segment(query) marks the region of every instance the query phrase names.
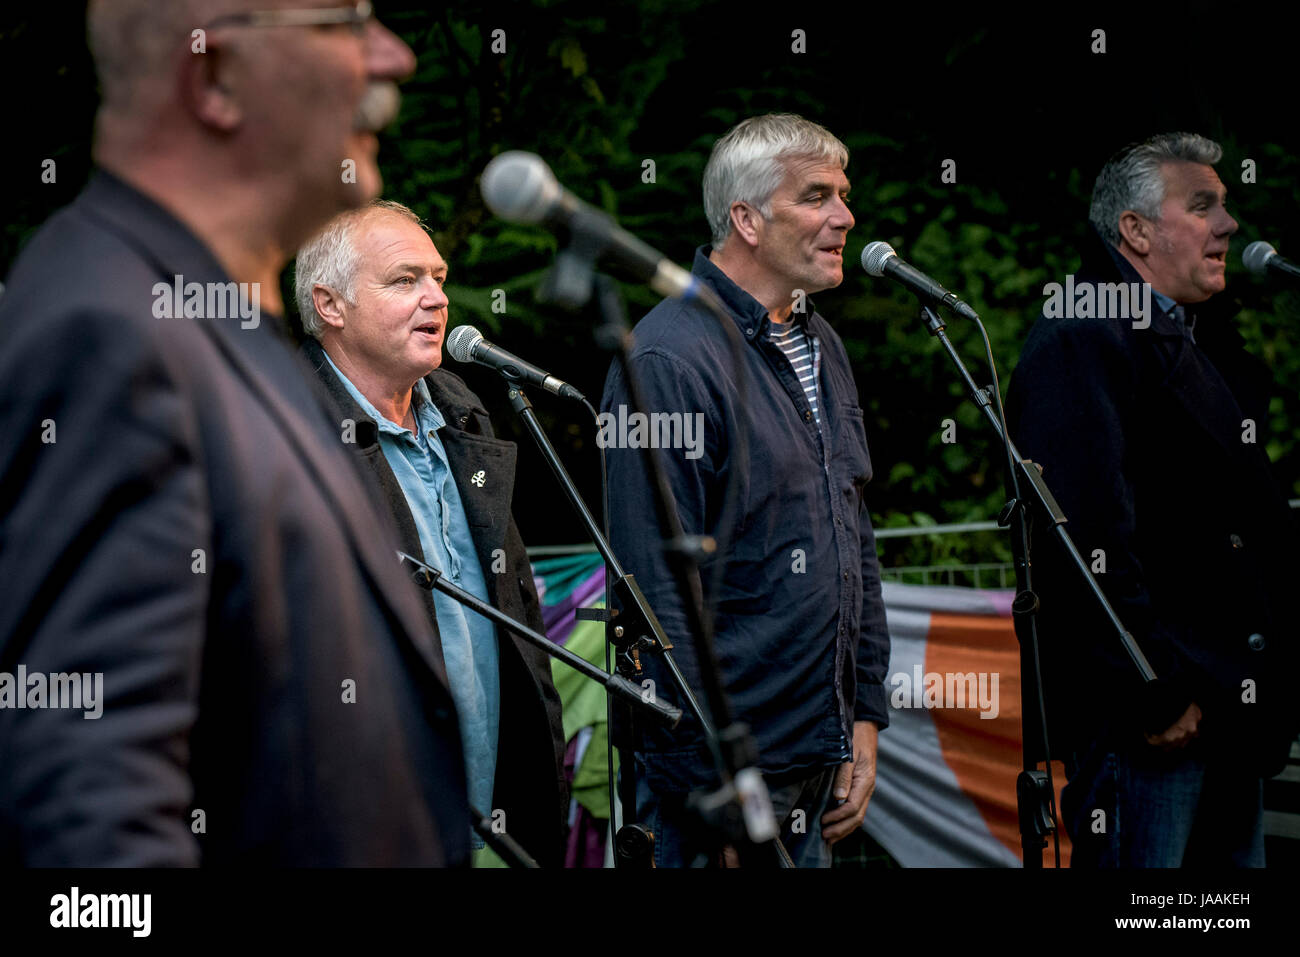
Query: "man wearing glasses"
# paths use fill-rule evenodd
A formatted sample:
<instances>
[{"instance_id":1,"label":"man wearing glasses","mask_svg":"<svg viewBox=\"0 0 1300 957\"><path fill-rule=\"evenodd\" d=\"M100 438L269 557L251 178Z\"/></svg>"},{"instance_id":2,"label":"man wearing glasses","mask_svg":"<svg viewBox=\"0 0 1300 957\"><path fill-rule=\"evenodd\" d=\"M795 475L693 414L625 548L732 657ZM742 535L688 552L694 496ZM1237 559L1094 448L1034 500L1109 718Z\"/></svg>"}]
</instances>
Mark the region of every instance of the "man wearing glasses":
<instances>
[{"instance_id":1,"label":"man wearing glasses","mask_svg":"<svg viewBox=\"0 0 1300 957\"><path fill-rule=\"evenodd\" d=\"M397 113L396 81L414 70L412 51L371 18L369 4L314 4L309 0L91 0L88 27L103 97L96 124L94 176L79 198L44 224L16 263L0 308L0 581L0 675L83 675L103 682L94 711L0 697L0 862L38 866L211 864L342 865L464 864L470 847L464 769L454 708L421 602L398 566L391 518L378 509L319 402L319 387L280 333L279 274L292 252L339 210L362 206L380 191L374 134Z\"/></svg>"}]
</instances>

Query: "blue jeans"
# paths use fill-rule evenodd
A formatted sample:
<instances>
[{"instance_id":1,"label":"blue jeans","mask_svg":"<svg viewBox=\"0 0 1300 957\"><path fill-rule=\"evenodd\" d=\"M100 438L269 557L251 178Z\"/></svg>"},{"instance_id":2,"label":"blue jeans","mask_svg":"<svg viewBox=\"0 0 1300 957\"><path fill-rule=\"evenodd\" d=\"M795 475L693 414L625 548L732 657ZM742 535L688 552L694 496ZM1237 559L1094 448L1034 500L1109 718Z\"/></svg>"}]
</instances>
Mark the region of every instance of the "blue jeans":
<instances>
[{"instance_id":1,"label":"blue jeans","mask_svg":"<svg viewBox=\"0 0 1300 957\"><path fill-rule=\"evenodd\" d=\"M821 817L831 804L836 766L811 772L811 776L769 790L774 812L781 829L781 840L797 868L829 868L831 864L831 848L822 837ZM683 829L685 794L661 794L650 789L638 762L637 787L637 819L655 833L654 858L656 867L688 867L701 855L709 852L707 844L696 840Z\"/></svg>"},{"instance_id":2,"label":"blue jeans","mask_svg":"<svg viewBox=\"0 0 1300 957\"><path fill-rule=\"evenodd\" d=\"M1140 742L1119 745L1114 741L1101 741L1067 760L1068 783L1062 793L1061 812L1073 845L1072 866L1109 868L1264 867L1262 784L1260 777L1221 758L1208 759L1196 742L1181 751L1167 753Z\"/></svg>"}]
</instances>

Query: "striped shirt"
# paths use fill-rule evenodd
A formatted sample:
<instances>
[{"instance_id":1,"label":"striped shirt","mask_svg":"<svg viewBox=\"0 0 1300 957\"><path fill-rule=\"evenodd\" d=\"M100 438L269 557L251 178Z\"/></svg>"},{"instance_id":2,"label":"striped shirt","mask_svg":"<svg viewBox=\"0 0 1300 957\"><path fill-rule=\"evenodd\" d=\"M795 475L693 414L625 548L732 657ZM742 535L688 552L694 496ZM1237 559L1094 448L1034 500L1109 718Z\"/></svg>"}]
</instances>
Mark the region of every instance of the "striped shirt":
<instances>
[{"instance_id":1,"label":"striped shirt","mask_svg":"<svg viewBox=\"0 0 1300 957\"><path fill-rule=\"evenodd\" d=\"M817 424L820 429L820 419L817 384L820 373L820 345L816 338L808 335L801 324L792 321L784 323L769 323L769 338L782 352L790 363L805 393Z\"/></svg>"}]
</instances>

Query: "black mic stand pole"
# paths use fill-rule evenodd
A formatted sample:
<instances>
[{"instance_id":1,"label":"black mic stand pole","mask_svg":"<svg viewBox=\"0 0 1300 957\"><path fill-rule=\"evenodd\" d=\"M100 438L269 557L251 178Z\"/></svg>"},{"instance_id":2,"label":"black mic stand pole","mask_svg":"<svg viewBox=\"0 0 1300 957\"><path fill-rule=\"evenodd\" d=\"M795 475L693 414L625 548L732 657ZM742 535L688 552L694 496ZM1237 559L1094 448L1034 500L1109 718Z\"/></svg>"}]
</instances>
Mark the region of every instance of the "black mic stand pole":
<instances>
[{"instance_id":1,"label":"black mic stand pole","mask_svg":"<svg viewBox=\"0 0 1300 957\"><path fill-rule=\"evenodd\" d=\"M1144 681L1155 681L1156 674L1110 604L1064 526L1067 519L1033 463L1023 459L1003 427L990 395L992 390L978 387L946 334L945 322L925 303L919 312L927 328L940 342L960 376L972 401L979 407L1007 449L1012 465L1006 476L1009 499L999 516L999 525L1010 528L1018 593L1013 603L1013 621L1020 648L1022 700L1022 747L1023 769L1017 781L1017 798L1023 865L1027 869L1042 869L1042 851L1047 845L1047 835L1054 830L1054 802L1045 717L1041 704L1041 675L1036 620L1039 601L1031 586L1030 529L1034 512L1051 523L1054 534L1095 597ZM1036 718L1042 739L1046 771L1039 771L1025 730L1032 727L1031 718Z\"/></svg>"},{"instance_id":2,"label":"black mic stand pole","mask_svg":"<svg viewBox=\"0 0 1300 957\"><path fill-rule=\"evenodd\" d=\"M398 551L399 559L415 582L426 589L436 589L497 624L521 636L531 644L604 686L608 695L620 697L627 703L647 710L670 728L677 726L682 712L673 706L643 699L638 687L622 676L609 674L527 626L516 621L494 607L448 581L440 571L406 553ZM508 833L495 831L492 820L471 804L469 808L473 828L497 854L512 867L532 869L540 866Z\"/></svg>"}]
</instances>

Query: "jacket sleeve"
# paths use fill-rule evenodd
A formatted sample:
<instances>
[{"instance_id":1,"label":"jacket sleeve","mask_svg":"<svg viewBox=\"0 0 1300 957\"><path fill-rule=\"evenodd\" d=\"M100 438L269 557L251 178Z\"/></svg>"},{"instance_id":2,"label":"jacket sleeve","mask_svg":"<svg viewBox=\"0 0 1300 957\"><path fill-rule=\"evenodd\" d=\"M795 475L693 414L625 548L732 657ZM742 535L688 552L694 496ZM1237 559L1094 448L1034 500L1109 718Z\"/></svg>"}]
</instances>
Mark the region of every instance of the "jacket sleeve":
<instances>
[{"instance_id":1,"label":"jacket sleeve","mask_svg":"<svg viewBox=\"0 0 1300 957\"><path fill-rule=\"evenodd\" d=\"M200 850L188 823L193 787L188 772L188 745L196 714L208 588L196 561L214 562L209 509L191 406L152 345L119 316L68 314L22 325L0 352L0 576L7 593L0 605L0 671L75 675L102 676L102 696L91 708L0 709L0 855L30 866L131 866L196 865Z\"/></svg>"},{"instance_id":2,"label":"jacket sleeve","mask_svg":"<svg viewBox=\"0 0 1300 957\"><path fill-rule=\"evenodd\" d=\"M1192 701L1194 681L1177 649L1177 639L1152 605L1137 544L1137 507L1130 469L1130 445L1136 440L1130 415L1137 401L1138 370L1136 361L1110 324L1099 320L1057 320L1016 368L1010 427L1021 454L1043 467L1043 478L1069 520L1066 528L1086 562L1104 556L1105 572L1095 576L1125 626L1134 636L1160 680L1139 687L1138 674L1117 637L1089 604L1079 620L1091 625L1070 630L1071 647L1059 650L1063 665L1111 688L1117 700L1130 697L1124 689L1134 688L1133 714L1146 730L1156 734L1172 725ZM1073 600L1090 602L1056 545L1039 533L1036 537L1052 550L1051 572L1063 580L1054 587L1077 597Z\"/></svg>"},{"instance_id":3,"label":"jacket sleeve","mask_svg":"<svg viewBox=\"0 0 1300 957\"><path fill-rule=\"evenodd\" d=\"M859 644L856 663L855 721L874 721L881 730L889 726L889 713L885 683L890 656L890 641L882 593L880 565L876 551L874 532L864 497L859 514L862 583L863 593Z\"/></svg>"}]
</instances>

